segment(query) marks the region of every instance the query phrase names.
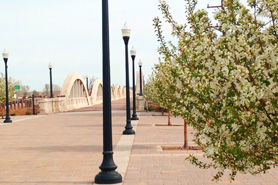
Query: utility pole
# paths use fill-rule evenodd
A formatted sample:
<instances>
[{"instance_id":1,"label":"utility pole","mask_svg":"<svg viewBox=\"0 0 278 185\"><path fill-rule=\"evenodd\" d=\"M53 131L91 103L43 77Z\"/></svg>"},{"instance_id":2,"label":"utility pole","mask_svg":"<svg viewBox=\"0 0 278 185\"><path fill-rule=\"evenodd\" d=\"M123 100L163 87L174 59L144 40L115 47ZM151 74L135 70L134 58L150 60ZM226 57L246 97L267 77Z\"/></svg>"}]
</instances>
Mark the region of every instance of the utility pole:
<instances>
[{"instance_id":1,"label":"utility pole","mask_svg":"<svg viewBox=\"0 0 278 185\"><path fill-rule=\"evenodd\" d=\"M208 9L213 8L221 8L223 11L224 7L223 4L223 0L221 0L221 5L215 6L210 6L208 3L207 7ZM211 28L213 28L219 31L219 27L217 23L216 26L211 26Z\"/></svg>"},{"instance_id":2,"label":"utility pole","mask_svg":"<svg viewBox=\"0 0 278 185\"><path fill-rule=\"evenodd\" d=\"M210 6L208 3L207 8L222 8L223 10L223 0L221 0L221 5L215 6Z\"/></svg>"}]
</instances>

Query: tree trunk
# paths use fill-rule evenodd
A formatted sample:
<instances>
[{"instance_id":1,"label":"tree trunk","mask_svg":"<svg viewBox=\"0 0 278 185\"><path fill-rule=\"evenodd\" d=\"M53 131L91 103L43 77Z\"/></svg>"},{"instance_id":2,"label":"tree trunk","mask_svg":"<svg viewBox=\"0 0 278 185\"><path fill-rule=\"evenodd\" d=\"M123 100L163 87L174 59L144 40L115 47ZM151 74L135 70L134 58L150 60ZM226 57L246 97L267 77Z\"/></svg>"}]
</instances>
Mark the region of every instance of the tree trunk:
<instances>
[{"instance_id":1,"label":"tree trunk","mask_svg":"<svg viewBox=\"0 0 278 185\"><path fill-rule=\"evenodd\" d=\"M161 108L162 116L164 116L164 108Z\"/></svg>"},{"instance_id":2,"label":"tree trunk","mask_svg":"<svg viewBox=\"0 0 278 185\"><path fill-rule=\"evenodd\" d=\"M187 128L187 124L185 118L184 121L184 148L188 148L188 141Z\"/></svg>"},{"instance_id":3,"label":"tree trunk","mask_svg":"<svg viewBox=\"0 0 278 185\"><path fill-rule=\"evenodd\" d=\"M171 124L171 109L169 107L168 112L168 126L172 125Z\"/></svg>"}]
</instances>

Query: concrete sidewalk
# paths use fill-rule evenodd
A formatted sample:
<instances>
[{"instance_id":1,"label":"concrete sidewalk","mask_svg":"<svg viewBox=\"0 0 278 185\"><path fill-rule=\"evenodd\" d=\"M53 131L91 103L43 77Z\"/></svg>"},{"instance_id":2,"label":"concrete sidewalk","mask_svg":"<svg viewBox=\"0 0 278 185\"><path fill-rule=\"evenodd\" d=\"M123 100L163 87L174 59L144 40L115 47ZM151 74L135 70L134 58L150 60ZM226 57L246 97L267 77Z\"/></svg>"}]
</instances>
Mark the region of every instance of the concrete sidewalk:
<instances>
[{"instance_id":1,"label":"concrete sidewalk","mask_svg":"<svg viewBox=\"0 0 278 185\"><path fill-rule=\"evenodd\" d=\"M40 116L16 117L11 119L18 120L11 124L6 125L0 124L0 185L77 185L93 184L94 177L100 170L98 168L102 161L102 111L88 111L82 110L82 112L72 112ZM226 175L223 181L218 183L211 181L214 171L199 169L184 160L189 155L190 151L161 151L161 145L177 145L181 146L183 143L183 126L155 126L156 123L167 125L167 116L154 116L150 113L138 113L140 120L136 122L132 121L136 131L136 135L126 137L122 135L125 124L125 111L113 109L113 134L114 158L119 171L123 176L124 180L122 184L127 185L186 185L229 184L228 175ZM266 174L254 177L249 175L238 175L232 184L259 185L268 185L277 184L278 174L278 170L273 169ZM183 120L179 118L172 118L172 123L182 124ZM202 159L202 153L199 151L192 151L198 156ZM116 101L118 105L122 104L124 100ZM193 131L190 127L189 133ZM194 145L191 141L189 144Z\"/></svg>"}]
</instances>

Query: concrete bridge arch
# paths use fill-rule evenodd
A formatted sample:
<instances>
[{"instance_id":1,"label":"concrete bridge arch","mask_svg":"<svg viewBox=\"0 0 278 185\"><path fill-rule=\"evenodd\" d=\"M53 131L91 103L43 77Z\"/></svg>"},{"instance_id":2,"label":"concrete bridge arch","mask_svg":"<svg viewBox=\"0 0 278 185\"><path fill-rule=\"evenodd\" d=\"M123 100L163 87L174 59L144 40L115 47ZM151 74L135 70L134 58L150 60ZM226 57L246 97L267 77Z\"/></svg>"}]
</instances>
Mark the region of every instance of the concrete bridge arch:
<instances>
[{"instance_id":1,"label":"concrete bridge arch","mask_svg":"<svg viewBox=\"0 0 278 185\"><path fill-rule=\"evenodd\" d=\"M87 99L88 103L89 106L90 102L90 101L87 89L86 90L86 85L85 81L83 77L80 73L70 73L67 77L64 83L61 91L61 95L62 97L71 98L78 98L83 97Z\"/></svg>"},{"instance_id":2,"label":"concrete bridge arch","mask_svg":"<svg viewBox=\"0 0 278 185\"><path fill-rule=\"evenodd\" d=\"M97 78L94 82L92 89L92 92L90 98L93 105L96 104L102 103L103 91L103 87L102 80L98 79Z\"/></svg>"},{"instance_id":3,"label":"concrete bridge arch","mask_svg":"<svg viewBox=\"0 0 278 185\"><path fill-rule=\"evenodd\" d=\"M64 82L61 92L60 97L44 99L42 99L39 103L41 113L45 113L62 112L80 108L86 107L97 104L101 104L103 100L103 87L102 80L99 79L95 80L93 86L91 90L91 95L89 95L86 87L86 83L84 77L79 73L70 73ZM120 86L116 85L115 87L112 83L111 87L111 101L120 99L125 98L125 87Z\"/></svg>"}]
</instances>

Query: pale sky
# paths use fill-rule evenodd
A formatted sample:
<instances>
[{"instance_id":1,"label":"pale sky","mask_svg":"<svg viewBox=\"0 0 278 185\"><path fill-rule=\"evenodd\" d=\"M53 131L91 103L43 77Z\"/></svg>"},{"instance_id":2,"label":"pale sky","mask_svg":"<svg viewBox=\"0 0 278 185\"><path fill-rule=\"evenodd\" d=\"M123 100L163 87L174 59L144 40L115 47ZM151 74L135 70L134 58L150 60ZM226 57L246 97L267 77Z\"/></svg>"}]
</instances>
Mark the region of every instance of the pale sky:
<instances>
[{"instance_id":1,"label":"pale sky","mask_svg":"<svg viewBox=\"0 0 278 185\"><path fill-rule=\"evenodd\" d=\"M31 89L41 91L46 83L49 83L49 72L48 65L50 61L53 66L53 83L62 87L67 75L73 72L77 72L83 75L93 76L102 79L102 53L101 0L0 0L0 53L6 48L10 54L8 64L9 76L16 80L20 80L25 85L29 85ZM136 70L138 70L138 62L140 58L143 63L143 70L145 74L145 80L149 74L151 74L152 68L158 60L157 48L159 44L155 35L152 20L156 16L162 17L158 9L158 0L109 0L110 16L110 47L111 69L111 83L125 86L125 65L124 44L121 33L121 29L126 21L131 29L131 36L129 44L129 50L133 45L137 51L136 64ZM182 23L184 22L184 0L166 0L170 4L174 18ZM222 0L199 0L199 7L206 8L207 4L215 5L219 5ZM4 74L4 61L0 62L0 72ZM132 63L130 58L130 68Z\"/></svg>"}]
</instances>

